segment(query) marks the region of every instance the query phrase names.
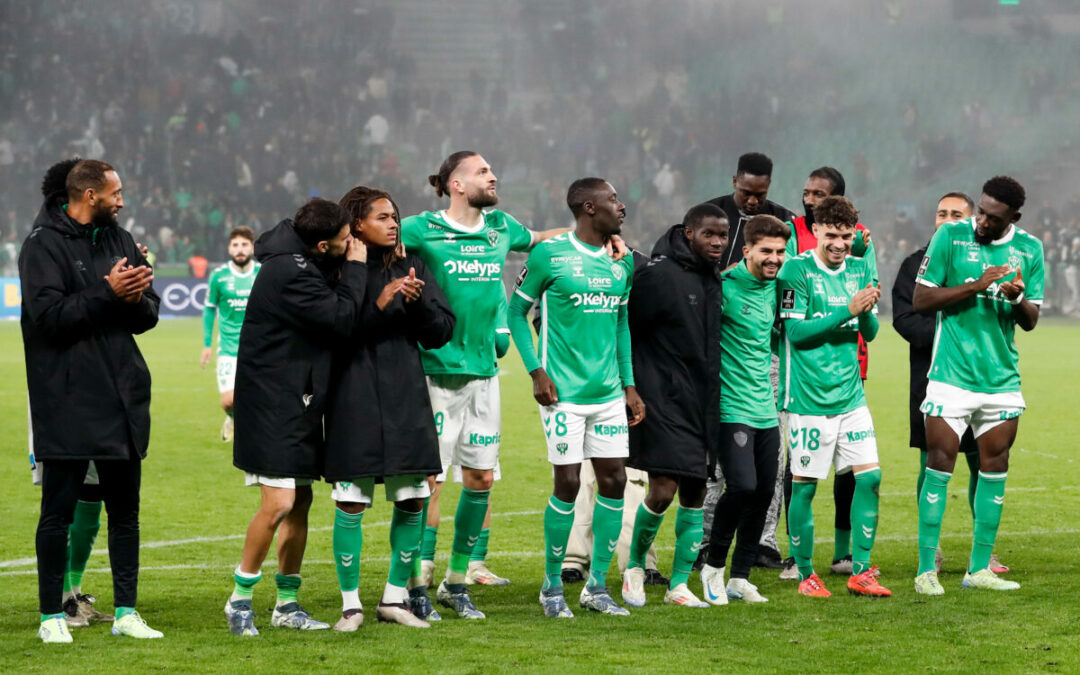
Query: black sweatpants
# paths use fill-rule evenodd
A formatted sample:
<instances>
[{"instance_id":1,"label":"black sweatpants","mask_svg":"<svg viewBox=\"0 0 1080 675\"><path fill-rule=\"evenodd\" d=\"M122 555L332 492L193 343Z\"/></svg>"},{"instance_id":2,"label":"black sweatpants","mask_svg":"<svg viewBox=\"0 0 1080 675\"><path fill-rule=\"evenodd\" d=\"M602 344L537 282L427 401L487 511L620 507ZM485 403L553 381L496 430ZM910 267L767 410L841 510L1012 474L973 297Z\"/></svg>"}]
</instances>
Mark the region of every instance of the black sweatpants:
<instances>
[{"instance_id":1,"label":"black sweatpants","mask_svg":"<svg viewBox=\"0 0 1080 675\"><path fill-rule=\"evenodd\" d=\"M726 484L716 507L707 562L712 567L724 567L730 547L737 531L738 537L731 565L731 577L747 578L758 553L759 544L775 485L780 438L778 427L760 429L740 424L725 423L720 425L720 461Z\"/></svg>"},{"instance_id":2,"label":"black sweatpants","mask_svg":"<svg viewBox=\"0 0 1080 675\"><path fill-rule=\"evenodd\" d=\"M45 615L62 613L63 578L66 570L68 534L88 467L88 460L43 460L41 511L36 536L40 612ZM115 607L134 607L136 602L139 562L139 494L141 478L141 459L95 461L99 479L100 493L108 515L108 545L113 578Z\"/></svg>"}]
</instances>

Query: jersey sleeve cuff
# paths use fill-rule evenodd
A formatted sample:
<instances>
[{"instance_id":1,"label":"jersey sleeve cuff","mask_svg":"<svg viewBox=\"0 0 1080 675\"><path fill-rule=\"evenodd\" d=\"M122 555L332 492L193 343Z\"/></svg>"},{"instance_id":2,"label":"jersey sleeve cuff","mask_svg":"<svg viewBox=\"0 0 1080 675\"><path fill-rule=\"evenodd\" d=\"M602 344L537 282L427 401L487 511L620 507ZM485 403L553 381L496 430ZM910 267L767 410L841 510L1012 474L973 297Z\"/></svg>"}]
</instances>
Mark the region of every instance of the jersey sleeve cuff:
<instances>
[{"instance_id":1,"label":"jersey sleeve cuff","mask_svg":"<svg viewBox=\"0 0 1080 675\"><path fill-rule=\"evenodd\" d=\"M509 328L501 327L496 329L495 333L500 334L510 334L510 332Z\"/></svg>"},{"instance_id":2,"label":"jersey sleeve cuff","mask_svg":"<svg viewBox=\"0 0 1080 675\"><path fill-rule=\"evenodd\" d=\"M928 287L937 288L939 285L923 277L917 277L916 281L917 283Z\"/></svg>"},{"instance_id":3,"label":"jersey sleeve cuff","mask_svg":"<svg viewBox=\"0 0 1080 675\"><path fill-rule=\"evenodd\" d=\"M782 319L794 319L801 320L805 319L805 313L793 312L781 312L779 316Z\"/></svg>"}]
</instances>

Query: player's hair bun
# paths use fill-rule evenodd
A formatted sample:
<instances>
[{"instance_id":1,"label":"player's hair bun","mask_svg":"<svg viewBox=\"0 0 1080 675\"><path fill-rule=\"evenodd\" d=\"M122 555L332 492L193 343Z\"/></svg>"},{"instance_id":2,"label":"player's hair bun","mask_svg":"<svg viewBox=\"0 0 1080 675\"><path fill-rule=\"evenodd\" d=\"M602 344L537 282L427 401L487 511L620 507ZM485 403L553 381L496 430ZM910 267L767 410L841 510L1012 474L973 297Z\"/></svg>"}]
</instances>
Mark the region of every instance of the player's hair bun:
<instances>
[{"instance_id":1,"label":"player's hair bun","mask_svg":"<svg viewBox=\"0 0 1080 675\"><path fill-rule=\"evenodd\" d=\"M428 183L435 189L436 197L442 197L446 192L445 186L442 183L438 174L433 174L428 176Z\"/></svg>"}]
</instances>

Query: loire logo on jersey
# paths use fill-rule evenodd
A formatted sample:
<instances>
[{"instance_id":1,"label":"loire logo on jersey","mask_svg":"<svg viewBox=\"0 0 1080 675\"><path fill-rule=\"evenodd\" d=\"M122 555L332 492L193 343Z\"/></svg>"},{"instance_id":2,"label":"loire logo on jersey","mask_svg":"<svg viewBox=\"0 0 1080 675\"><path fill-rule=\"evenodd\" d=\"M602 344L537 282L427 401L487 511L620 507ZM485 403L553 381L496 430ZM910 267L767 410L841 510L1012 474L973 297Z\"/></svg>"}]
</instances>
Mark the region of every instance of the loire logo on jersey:
<instances>
[{"instance_id":1,"label":"loire logo on jersey","mask_svg":"<svg viewBox=\"0 0 1080 675\"><path fill-rule=\"evenodd\" d=\"M501 276L502 263L498 262L487 263L474 260L459 261L455 260L451 260L443 263L449 274L466 275L474 275L478 277L492 278Z\"/></svg>"},{"instance_id":2,"label":"loire logo on jersey","mask_svg":"<svg viewBox=\"0 0 1080 675\"><path fill-rule=\"evenodd\" d=\"M469 436L469 444L474 445L486 446L500 443L500 434L498 433L491 435L485 435L473 432Z\"/></svg>"},{"instance_id":3,"label":"loire logo on jersey","mask_svg":"<svg viewBox=\"0 0 1080 675\"><path fill-rule=\"evenodd\" d=\"M574 304L574 307L584 306L592 308L597 308L605 310L613 310L617 308L621 302L621 297L602 293L590 293L574 293L570 297Z\"/></svg>"}]
</instances>

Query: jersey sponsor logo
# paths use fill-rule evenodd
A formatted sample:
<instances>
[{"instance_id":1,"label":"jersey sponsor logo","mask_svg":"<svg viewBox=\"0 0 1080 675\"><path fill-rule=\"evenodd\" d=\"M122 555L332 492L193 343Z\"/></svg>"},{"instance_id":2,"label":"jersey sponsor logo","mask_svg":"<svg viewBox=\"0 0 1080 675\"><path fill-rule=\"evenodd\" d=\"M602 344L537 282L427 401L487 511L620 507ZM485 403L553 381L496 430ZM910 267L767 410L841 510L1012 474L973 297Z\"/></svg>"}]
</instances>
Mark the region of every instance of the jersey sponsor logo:
<instances>
[{"instance_id":1,"label":"jersey sponsor logo","mask_svg":"<svg viewBox=\"0 0 1080 675\"><path fill-rule=\"evenodd\" d=\"M482 254L486 253L487 247L482 244L461 244L461 254L472 255Z\"/></svg>"},{"instance_id":2,"label":"jersey sponsor logo","mask_svg":"<svg viewBox=\"0 0 1080 675\"><path fill-rule=\"evenodd\" d=\"M450 260L443 263L443 265L451 275L459 275L472 276L477 279L488 279L501 276L502 262L482 262L475 260L466 260L462 261L454 260Z\"/></svg>"},{"instance_id":3,"label":"jersey sponsor logo","mask_svg":"<svg viewBox=\"0 0 1080 675\"><path fill-rule=\"evenodd\" d=\"M596 287L605 288L611 288L613 284L612 280L610 278L602 277L588 277L588 284L590 288Z\"/></svg>"},{"instance_id":4,"label":"jersey sponsor logo","mask_svg":"<svg viewBox=\"0 0 1080 675\"><path fill-rule=\"evenodd\" d=\"M248 298L245 297L241 298L229 298L227 302L230 308L237 310L245 310L248 303Z\"/></svg>"},{"instance_id":5,"label":"jersey sponsor logo","mask_svg":"<svg viewBox=\"0 0 1080 675\"><path fill-rule=\"evenodd\" d=\"M496 444L500 442L500 434L498 433L491 435L486 435L473 432L469 436L469 444L474 445L486 446Z\"/></svg>"},{"instance_id":6,"label":"jersey sponsor logo","mask_svg":"<svg viewBox=\"0 0 1080 675\"><path fill-rule=\"evenodd\" d=\"M781 304L781 309L788 310L793 310L795 307L795 293L794 289L785 289L782 291Z\"/></svg>"},{"instance_id":7,"label":"jersey sponsor logo","mask_svg":"<svg viewBox=\"0 0 1080 675\"><path fill-rule=\"evenodd\" d=\"M493 230L489 230L487 234L487 238L488 242L491 246L497 245L500 236L498 231Z\"/></svg>"},{"instance_id":8,"label":"jersey sponsor logo","mask_svg":"<svg viewBox=\"0 0 1080 675\"><path fill-rule=\"evenodd\" d=\"M918 273L920 275L924 275L928 267L930 260L929 255L925 255L923 259L919 268Z\"/></svg>"},{"instance_id":9,"label":"jersey sponsor logo","mask_svg":"<svg viewBox=\"0 0 1080 675\"><path fill-rule=\"evenodd\" d=\"M615 311L621 302L621 297L619 296L602 293L589 293L574 293L570 297L576 307L584 306L590 308L594 308L585 311Z\"/></svg>"},{"instance_id":10,"label":"jersey sponsor logo","mask_svg":"<svg viewBox=\"0 0 1080 675\"><path fill-rule=\"evenodd\" d=\"M581 263L582 259L580 255L568 255L564 256L555 256L550 258L550 262L553 263L567 262L570 263ZM555 240L546 240L550 242Z\"/></svg>"},{"instance_id":11,"label":"jersey sponsor logo","mask_svg":"<svg viewBox=\"0 0 1080 675\"><path fill-rule=\"evenodd\" d=\"M515 286L520 287L524 282L528 274L528 267L523 265L515 280Z\"/></svg>"},{"instance_id":12,"label":"jersey sponsor logo","mask_svg":"<svg viewBox=\"0 0 1080 675\"><path fill-rule=\"evenodd\" d=\"M1002 411L999 415L999 420L1005 421L1019 417L1023 411L1017 410L1013 411Z\"/></svg>"},{"instance_id":13,"label":"jersey sponsor logo","mask_svg":"<svg viewBox=\"0 0 1080 675\"><path fill-rule=\"evenodd\" d=\"M601 436L615 436L628 434L628 425L615 425L595 424L593 428L594 435Z\"/></svg>"},{"instance_id":14,"label":"jersey sponsor logo","mask_svg":"<svg viewBox=\"0 0 1080 675\"><path fill-rule=\"evenodd\" d=\"M869 438L876 438L875 430L871 429L851 432L846 432L846 437L848 442L862 442Z\"/></svg>"}]
</instances>

